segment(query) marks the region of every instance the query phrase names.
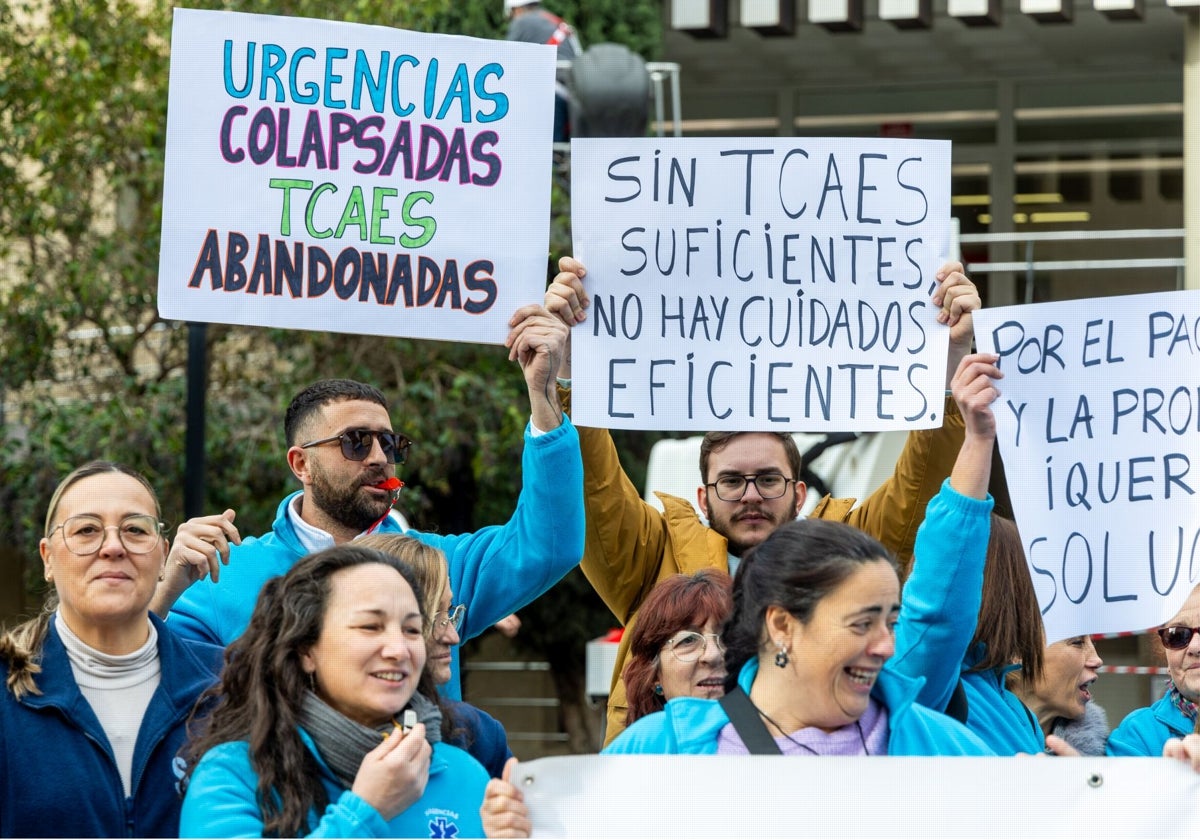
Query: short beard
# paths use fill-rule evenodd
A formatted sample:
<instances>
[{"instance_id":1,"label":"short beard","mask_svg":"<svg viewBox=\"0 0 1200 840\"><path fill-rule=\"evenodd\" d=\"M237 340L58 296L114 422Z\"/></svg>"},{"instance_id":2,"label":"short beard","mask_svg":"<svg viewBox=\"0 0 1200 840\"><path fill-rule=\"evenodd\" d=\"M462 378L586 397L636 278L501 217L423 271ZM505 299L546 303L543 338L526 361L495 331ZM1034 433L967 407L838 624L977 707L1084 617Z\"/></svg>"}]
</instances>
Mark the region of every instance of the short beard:
<instances>
[{"instance_id":1,"label":"short beard","mask_svg":"<svg viewBox=\"0 0 1200 840\"><path fill-rule=\"evenodd\" d=\"M366 530L385 514L388 507L386 501L376 501L363 496L361 489L362 485L355 485L346 492L341 491L330 484L320 472L314 470L311 488L312 503L335 521L349 529L361 532Z\"/></svg>"},{"instance_id":2,"label":"short beard","mask_svg":"<svg viewBox=\"0 0 1200 840\"><path fill-rule=\"evenodd\" d=\"M711 505L706 496L705 503L705 515L711 528L727 540L727 549L729 554L739 558L752 548L761 543L747 544L736 542L725 530L724 526L719 528L713 525L714 519ZM792 510L795 505L794 489L789 497ZM790 520L786 519L775 526L777 529ZM731 513L730 520L731 525L733 516Z\"/></svg>"}]
</instances>

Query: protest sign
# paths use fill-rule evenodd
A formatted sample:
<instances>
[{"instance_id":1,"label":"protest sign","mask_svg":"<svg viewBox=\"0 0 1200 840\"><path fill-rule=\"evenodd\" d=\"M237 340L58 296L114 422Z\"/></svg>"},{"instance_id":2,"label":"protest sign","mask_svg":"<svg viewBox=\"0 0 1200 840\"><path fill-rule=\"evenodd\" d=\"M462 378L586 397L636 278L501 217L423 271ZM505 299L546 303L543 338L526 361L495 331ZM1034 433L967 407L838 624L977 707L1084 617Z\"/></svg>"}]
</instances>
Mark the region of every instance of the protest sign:
<instances>
[{"instance_id":1,"label":"protest sign","mask_svg":"<svg viewBox=\"0 0 1200 840\"><path fill-rule=\"evenodd\" d=\"M555 52L549 47L298 18L175 9L172 39L158 308L165 318L382 335L503 343L513 310L542 298L546 269Z\"/></svg>"},{"instance_id":2,"label":"protest sign","mask_svg":"<svg viewBox=\"0 0 1200 840\"><path fill-rule=\"evenodd\" d=\"M977 348L1000 354L1000 397L994 405L1000 449L1013 506L1050 642L1079 634L1139 630L1162 623L1174 614L1200 579L1200 391L1200 290L984 309L974 315Z\"/></svg>"},{"instance_id":3,"label":"protest sign","mask_svg":"<svg viewBox=\"0 0 1200 840\"><path fill-rule=\"evenodd\" d=\"M633 429L831 431L937 427L941 424L948 334L929 302L934 275L950 248L950 143L942 141L863 139L728 138L718 139L573 140L572 230L576 254L586 265L592 303L586 322L572 331L573 418L582 425Z\"/></svg>"},{"instance_id":4,"label":"protest sign","mask_svg":"<svg viewBox=\"0 0 1200 840\"><path fill-rule=\"evenodd\" d=\"M528 804L534 837L686 838L767 837L990 838L1031 833L1039 837L1117 836L1122 837L1193 838L1200 821L1200 776L1181 762L1159 758L933 758L714 756L613 755L546 758L519 764L511 777Z\"/></svg>"}]
</instances>

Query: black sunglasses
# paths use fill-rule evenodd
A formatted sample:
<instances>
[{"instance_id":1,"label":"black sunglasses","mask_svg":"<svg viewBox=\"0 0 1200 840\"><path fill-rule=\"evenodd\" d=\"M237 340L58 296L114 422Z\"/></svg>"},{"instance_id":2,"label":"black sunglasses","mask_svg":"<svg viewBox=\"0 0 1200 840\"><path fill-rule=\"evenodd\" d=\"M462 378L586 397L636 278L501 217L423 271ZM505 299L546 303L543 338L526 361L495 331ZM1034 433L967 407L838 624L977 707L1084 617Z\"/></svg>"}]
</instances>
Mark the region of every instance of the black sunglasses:
<instances>
[{"instance_id":1,"label":"black sunglasses","mask_svg":"<svg viewBox=\"0 0 1200 840\"><path fill-rule=\"evenodd\" d=\"M382 451L387 461L394 464L403 464L406 460L409 448L413 442L403 434L393 432L364 429L348 429L344 433L323 439L311 441L300 445L302 449L339 441L343 456L349 461L364 461L371 452L375 440L378 439Z\"/></svg>"},{"instance_id":2,"label":"black sunglasses","mask_svg":"<svg viewBox=\"0 0 1200 840\"><path fill-rule=\"evenodd\" d=\"M1188 647L1195 633L1200 633L1200 627L1192 628L1181 626L1171 626L1158 629L1157 632L1165 648L1172 650L1180 650Z\"/></svg>"}]
</instances>

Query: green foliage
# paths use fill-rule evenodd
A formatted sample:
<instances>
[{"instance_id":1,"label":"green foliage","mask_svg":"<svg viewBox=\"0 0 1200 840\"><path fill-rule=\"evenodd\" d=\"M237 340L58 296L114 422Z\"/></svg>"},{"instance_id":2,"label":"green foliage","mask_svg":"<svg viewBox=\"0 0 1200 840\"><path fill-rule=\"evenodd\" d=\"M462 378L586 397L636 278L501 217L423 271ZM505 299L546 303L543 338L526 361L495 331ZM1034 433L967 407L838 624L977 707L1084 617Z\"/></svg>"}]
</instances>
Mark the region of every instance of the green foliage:
<instances>
[{"instance_id":1,"label":"green foliage","mask_svg":"<svg viewBox=\"0 0 1200 840\"><path fill-rule=\"evenodd\" d=\"M574 26L585 49L592 44L607 42L622 44L649 61L658 59L662 44L662 20L663 12L661 0L545 0L542 5Z\"/></svg>"},{"instance_id":2,"label":"green foliage","mask_svg":"<svg viewBox=\"0 0 1200 840\"><path fill-rule=\"evenodd\" d=\"M43 533L46 504L59 480L75 467L95 457L123 462L151 477L159 496L163 518L172 525L183 519L184 429L179 413L186 400L184 378L175 377L160 383L129 382L118 398L58 402L32 401L21 406L14 424L26 430L22 437L10 436L0 444L0 508L9 514L0 538L6 545L15 546L26 560L23 579L30 590L40 585L37 543ZM236 397L210 401L208 414L209 498L213 511L233 507L238 511L237 523L243 534L260 533L269 527L287 470L281 441L273 427L262 428L260 418L280 413L277 405L249 389Z\"/></svg>"},{"instance_id":3,"label":"green foliage","mask_svg":"<svg viewBox=\"0 0 1200 840\"><path fill-rule=\"evenodd\" d=\"M4 280L0 287L0 409L5 426L0 452L0 545L20 557L18 575L33 596L42 586L37 551L47 501L57 481L73 467L97 457L120 460L146 473L159 490L165 519L179 523L184 471L186 328L158 318L156 300L172 4L164 0L11 0L0 5L0 261ZM296 485L286 465L281 429L284 406L296 390L319 376L353 377L378 384L392 399L394 422L416 440L400 506L418 528L447 532L471 530L509 518L520 487L520 456L528 409L523 379L503 348L328 334L287 332L211 325L208 330L207 510L236 509L242 534L266 531L278 500ZM506 27L501 0L348 0L335 6L314 0L194 0L193 7L344 20L422 30L501 38ZM583 577L575 572L554 594L527 608L521 642L562 669L583 669L583 643L612 622ZM554 0L546 5L575 24L585 45L618 40L652 60L661 40L661 4L652 0ZM554 173L551 260L570 252L568 172L546 165Z\"/></svg>"}]
</instances>

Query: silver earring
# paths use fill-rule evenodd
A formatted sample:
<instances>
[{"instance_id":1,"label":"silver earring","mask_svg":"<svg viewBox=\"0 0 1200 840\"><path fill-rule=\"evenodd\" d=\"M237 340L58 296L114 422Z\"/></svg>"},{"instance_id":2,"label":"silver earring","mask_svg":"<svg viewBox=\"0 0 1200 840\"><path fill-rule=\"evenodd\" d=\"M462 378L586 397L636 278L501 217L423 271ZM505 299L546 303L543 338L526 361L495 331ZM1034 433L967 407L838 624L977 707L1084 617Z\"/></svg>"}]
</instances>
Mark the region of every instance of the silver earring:
<instances>
[{"instance_id":1,"label":"silver earring","mask_svg":"<svg viewBox=\"0 0 1200 840\"><path fill-rule=\"evenodd\" d=\"M785 668L789 661L789 657L786 646L783 642L777 642L777 651L774 657L774 663L778 668Z\"/></svg>"}]
</instances>

